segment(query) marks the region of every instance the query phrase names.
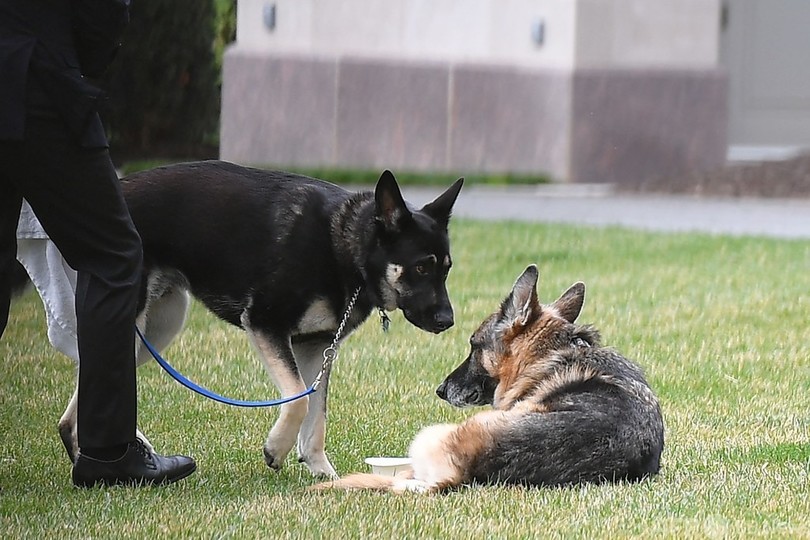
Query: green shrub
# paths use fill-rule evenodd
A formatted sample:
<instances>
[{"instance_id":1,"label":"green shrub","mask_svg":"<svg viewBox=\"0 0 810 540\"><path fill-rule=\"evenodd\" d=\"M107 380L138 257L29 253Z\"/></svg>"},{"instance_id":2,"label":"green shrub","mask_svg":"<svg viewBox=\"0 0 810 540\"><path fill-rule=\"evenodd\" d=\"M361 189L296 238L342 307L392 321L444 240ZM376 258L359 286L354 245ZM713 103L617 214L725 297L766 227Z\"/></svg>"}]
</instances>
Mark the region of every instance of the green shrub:
<instances>
[{"instance_id":1,"label":"green shrub","mask_svg":"<svg viewBox=\"0 0 810 540\"><path fill-rule=\"evenodd\" d=\"M131 20L116 59L105 74L102 84L108 91L110 98L103 114L110 138L114 156L150 156L176 154L199 156L214 154L210 146L218 125L220 86L219 70L215 60L215 7L213 1L185 0L153 0L132 3Z\"/></svg>"}]
</instances>

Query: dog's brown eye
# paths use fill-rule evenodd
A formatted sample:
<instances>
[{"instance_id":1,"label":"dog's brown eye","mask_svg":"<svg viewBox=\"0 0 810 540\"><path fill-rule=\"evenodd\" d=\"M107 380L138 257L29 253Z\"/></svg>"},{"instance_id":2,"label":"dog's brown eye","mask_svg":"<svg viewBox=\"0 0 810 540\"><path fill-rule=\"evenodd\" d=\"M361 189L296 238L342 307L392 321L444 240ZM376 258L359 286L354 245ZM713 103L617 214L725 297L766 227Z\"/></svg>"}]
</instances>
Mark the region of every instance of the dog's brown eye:
<instances>
[{"instance_id":1,"label":"dog's brown eye","mask_svg":"<svg viewBox=\"0 0 810 540\"><path fill-rule=\"evenodd\" d=\"M426 265L420 264L415 267L416 272L420 275L427 275L428 271Z\"/></svg>"}]
</instances>

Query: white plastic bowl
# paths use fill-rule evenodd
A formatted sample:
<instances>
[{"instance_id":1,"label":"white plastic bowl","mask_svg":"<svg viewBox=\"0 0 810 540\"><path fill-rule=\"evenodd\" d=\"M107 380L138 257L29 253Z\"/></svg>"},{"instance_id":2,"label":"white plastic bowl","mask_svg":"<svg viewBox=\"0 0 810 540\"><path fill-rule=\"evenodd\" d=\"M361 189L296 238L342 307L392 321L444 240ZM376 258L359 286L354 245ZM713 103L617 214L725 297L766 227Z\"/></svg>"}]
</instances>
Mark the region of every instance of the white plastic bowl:
<instances>
[{"instance_id":1,"label":"white plastic bowl","mask_svg":"<svg viewBox=\"0 0 810 540\"><path fill-rule=\"evenodd\" d=\"M394 476L402 472L411 470L412 459L408 457L370 457L365 459L366 464L371 465L372 473L387 476Z\"/></svg>"}]
</instances>

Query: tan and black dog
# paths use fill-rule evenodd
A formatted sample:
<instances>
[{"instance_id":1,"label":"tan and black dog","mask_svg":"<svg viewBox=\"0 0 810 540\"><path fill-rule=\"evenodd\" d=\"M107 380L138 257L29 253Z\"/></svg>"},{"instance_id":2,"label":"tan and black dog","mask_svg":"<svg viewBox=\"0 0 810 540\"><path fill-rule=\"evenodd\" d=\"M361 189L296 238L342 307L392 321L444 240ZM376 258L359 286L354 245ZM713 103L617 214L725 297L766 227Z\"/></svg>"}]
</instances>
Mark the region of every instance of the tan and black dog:
<instances>
[{"instance_id":1,"label":"tan and black dog","mask_svg":"<svg viewBox=\"0 0 810 540\"><path fill-rule=\"evenodd\" d=\"M437 389L438 396L459 407L491 404L494 410L478 413L460 424L435 425L422 430L410 444L413 472L396 478L363 473L314 486L317 490L333 488L393 491L439 492L470 484L509 484L529 486L555 486L625 480L633 482L658 473L664 442L664 427L659 405L640 368L614 350L600 346L597 330L575 324L583 305L585 285L576 283L551 305L540 305L536 291L538 273L535 266L529 266L516 282L498 311L485 320L471 338L471 354Z\"/></svg>"}]
</instances>

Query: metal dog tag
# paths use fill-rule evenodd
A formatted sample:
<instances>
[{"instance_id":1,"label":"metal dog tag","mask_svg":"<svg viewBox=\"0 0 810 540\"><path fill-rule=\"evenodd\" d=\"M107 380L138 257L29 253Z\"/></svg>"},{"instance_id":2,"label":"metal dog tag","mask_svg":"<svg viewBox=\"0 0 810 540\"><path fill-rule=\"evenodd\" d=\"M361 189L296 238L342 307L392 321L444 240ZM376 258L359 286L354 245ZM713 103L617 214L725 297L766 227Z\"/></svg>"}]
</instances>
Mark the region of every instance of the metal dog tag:
<instances>
[{"instance_id":1,"label":"metal dog tag","mask_svg":"<svg viewBox=\"0 0 810 540\"><path fill-rule=\"evenodd\" d=\"M391 320L387 314L383 309L379 309L379 313L381 325L384 332L388 332Z\"/></svg>"}]
</instances>

